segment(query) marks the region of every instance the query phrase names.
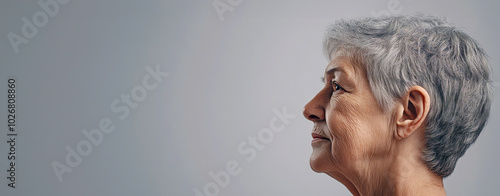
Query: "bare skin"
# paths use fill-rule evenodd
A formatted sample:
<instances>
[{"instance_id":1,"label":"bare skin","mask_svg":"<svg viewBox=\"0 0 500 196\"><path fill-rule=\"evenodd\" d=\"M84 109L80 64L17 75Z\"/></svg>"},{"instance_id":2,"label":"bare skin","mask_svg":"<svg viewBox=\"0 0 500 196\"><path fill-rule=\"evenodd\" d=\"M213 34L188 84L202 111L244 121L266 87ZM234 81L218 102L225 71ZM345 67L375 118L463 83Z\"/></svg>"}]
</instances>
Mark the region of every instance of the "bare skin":
<instances>
[{"instance_id":1,"label":"bare skin","mask_svg":"<svg viewBox=\"0 0 500 196\"><path fill-rule=\"evenodd\" d=\"M428 169L421 157L424 146L425 121L430 107L430 98L426 90L419 86L414 86L409 89L406 95L396 102L390 111L385 111L380 107L373 94L366 75L366 71L349 59L342 56L335 56L325 70L325 86L305 107L303 113L306 118L314 123L312 144L313 150L310 161L311 167L314 171L325 173L344 184L353 195L446 195L443 184L443 179Z\"/></svg>"}]
</instances>

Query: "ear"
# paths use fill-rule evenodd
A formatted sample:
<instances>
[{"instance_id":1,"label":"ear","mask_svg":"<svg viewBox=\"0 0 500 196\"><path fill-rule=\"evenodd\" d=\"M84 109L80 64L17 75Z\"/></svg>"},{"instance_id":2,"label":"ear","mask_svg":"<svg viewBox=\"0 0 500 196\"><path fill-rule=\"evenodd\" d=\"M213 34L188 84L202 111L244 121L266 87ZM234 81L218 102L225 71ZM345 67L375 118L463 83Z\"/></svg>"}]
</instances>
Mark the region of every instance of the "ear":
<instances>
[{"instance_id":1,"label":"ear","mask_svg":"<svg viewBox=\"0 0 500 196\"><path fill-rule=\"evenodd\" d=\"M395 137L400 140L409 136L423 125L427 117L429 111L430 103L430 97L427 91L423 88L419 86L412 86L405 95L401 99L397 104L395 119L396 124L396 128Z\"/></svg>"}]
</instances>

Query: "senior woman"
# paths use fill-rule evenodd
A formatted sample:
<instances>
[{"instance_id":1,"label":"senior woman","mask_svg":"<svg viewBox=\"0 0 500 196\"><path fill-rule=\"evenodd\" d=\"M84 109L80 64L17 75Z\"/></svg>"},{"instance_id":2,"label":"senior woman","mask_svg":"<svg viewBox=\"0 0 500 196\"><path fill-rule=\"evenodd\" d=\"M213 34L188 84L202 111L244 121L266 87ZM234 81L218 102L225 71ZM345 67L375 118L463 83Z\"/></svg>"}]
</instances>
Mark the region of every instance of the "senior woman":
<instances>
[{"instance_id":1,"label":"senior woman","mask_svg":"<svg viewBox=\"0 0 500 196\"><path fill-rule=\"evenodd\" d=\"M325 173L344 184L353 195L446 195L442 179L452 173L457 161L477 138L484 126L489 115L492 96L490 81L490 70L485 53L473 39L463 32L449 25L443 19L427 16L397 16L399 17L369 18L357 20L338 21L327 30L324 40L324 51L329 61L324 74L324 86L319 92L305 107L303 113L306 118L314 123L312 134L312 144L313 150L310 160L311 167L314 171Z\"/></svg>"}]
</instances>

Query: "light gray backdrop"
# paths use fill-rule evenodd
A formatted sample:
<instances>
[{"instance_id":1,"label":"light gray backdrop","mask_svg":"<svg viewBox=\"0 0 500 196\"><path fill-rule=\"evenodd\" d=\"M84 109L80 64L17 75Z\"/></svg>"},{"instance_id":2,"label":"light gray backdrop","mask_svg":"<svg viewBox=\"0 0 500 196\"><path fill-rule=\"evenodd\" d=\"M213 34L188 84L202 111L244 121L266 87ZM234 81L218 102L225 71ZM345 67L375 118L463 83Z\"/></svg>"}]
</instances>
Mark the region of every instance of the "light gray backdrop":
<instances>
[{"instance_id":1,"label":"light gray backdrop","mask_svg":"<svg viewBox=\"0 0 500 196\"><path fill-rule=\"evenodd\" d=\"M492 1L379 0L375 1L287 1L283 0L261 1L239 0L129 1L70 1L41 0L37 1L0 1L0 195L40 195L53 196L76 195L196 195L195 189L221 195L322 195L350 195L346 188L326 175L314 173L309 167L310 144L312 123L302 118L302 108L322 86L320 79L327 63L322 54L322 36L327 25L338 19L390 14L422 13L443 16L478 40L491 57L494 81L500 81L499 3ZM491 118L484 132L459 162L454 173L444 181L448 195L494 195L500 193L499 144L499 96L495 96ZM17 94L16 189L7 186L9 144L7 140L7 80L10 76L17 78ZM59 163L73 171L63 173L59 180L52 165ZM82 133L99 128L102 135L94 134L95 145ZM83 152L78 162L67 148ZM283 125L281 132L269 131L270 124ZM112 133L102 133L107 126L116 127ZM259 145L251 144L252 138L260 136ZM170 75L151 75L157 69ZM290 114L285 118L276 114L284 111ZM67 165L66 156L77 165ZM98 125L108 119L111 125ZM127 96L132 96L130 103L126 103ZM497 82L494 91L500 90ZM211 174L218 176L218 183Z\"/></svg>"}]
</instances>

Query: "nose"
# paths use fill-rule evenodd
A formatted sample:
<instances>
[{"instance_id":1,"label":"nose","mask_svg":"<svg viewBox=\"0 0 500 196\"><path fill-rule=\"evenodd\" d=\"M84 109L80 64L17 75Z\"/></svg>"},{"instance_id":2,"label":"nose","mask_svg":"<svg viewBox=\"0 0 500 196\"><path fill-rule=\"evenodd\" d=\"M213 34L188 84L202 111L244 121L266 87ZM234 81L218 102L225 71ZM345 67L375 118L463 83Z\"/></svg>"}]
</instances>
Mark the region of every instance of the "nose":
<instances>
[{"instance_id":1,"label":"nose","mask_svg":"<svg viewBox=\"0 0 500 196\"><path fill-rule=\"evenodd\" d=\"M327 102L322 92L320 92L310 101L304 106L303 113L304 117L309 120L313 122L319 122L325 120L325 106Z\"/></svg>"}]
</instances>

